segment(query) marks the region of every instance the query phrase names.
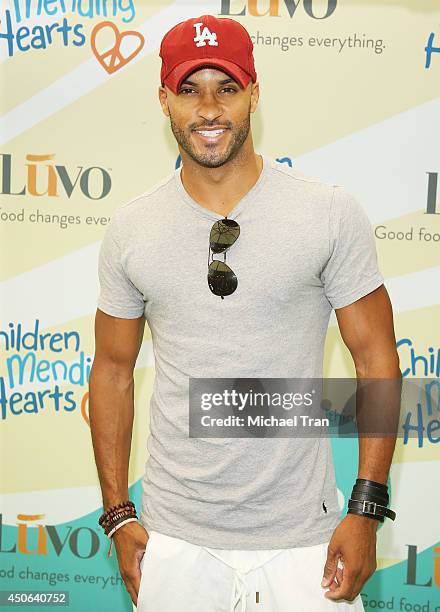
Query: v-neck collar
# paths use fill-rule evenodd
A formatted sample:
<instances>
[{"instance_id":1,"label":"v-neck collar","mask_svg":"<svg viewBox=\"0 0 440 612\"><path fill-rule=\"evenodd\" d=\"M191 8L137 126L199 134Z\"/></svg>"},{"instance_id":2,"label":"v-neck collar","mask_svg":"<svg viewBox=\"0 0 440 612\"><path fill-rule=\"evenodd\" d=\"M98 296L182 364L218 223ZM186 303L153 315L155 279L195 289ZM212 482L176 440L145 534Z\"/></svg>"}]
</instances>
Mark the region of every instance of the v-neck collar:
<instances>
[{"instance_id":1,"label":"v-neck collar","mask_svg":"<svg viewBox=\"0 0 440 612\"><path fill-rule=\"evenodd\" d=\"M215 220L223 219L225 215L220 214L206 208L193 199L185 189L181 179L181 175L182 165L174 171L174 177L177 190L182 200L196 212L205 217ZM232 210L228 213L227 217L233 219L240 213L243 208L256 194L261 188L268 174L270 162L269 158L264 154L260 154L263 161L262 169L258 178L254 185L250 189L236 204Z\"/></svg>"}]
</instances>

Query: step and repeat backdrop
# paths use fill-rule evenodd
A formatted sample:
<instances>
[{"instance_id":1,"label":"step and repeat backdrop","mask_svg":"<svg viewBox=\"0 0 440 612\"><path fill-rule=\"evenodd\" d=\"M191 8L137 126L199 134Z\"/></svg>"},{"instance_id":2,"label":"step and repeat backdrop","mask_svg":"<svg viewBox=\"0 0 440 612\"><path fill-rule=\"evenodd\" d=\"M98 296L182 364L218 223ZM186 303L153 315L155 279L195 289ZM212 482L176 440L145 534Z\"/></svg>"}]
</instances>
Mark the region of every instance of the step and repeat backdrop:
<instances>
[{"instance_id":1,"label":"step and repeat backdrop","mask_svg":"<svg viewBox=\"0 0 440 612\"><path fill-rule=\"evenodd\" d=\"M393 305L396 336L404 378L440 378L440 5L438 0L221 0L210 1L56 0L3 0L0 11L1 113L0 231L1 235L0 387L1 435L0 590L68 591L70 609L121 612L133 609L119 573L115 552L108 558L108 541L97 522L102 508L88 420L88 380L94 352L93 326L98 293L97 260L101 239L116 207L149 189L180 164L177 147L158 100L161 37L175 23L207 13L237 19L251 33L261 94L258 111L252 116L255 149L303 173L345 186L362 203L374 227L379 261ZM378 569L361 591L365 609L440 612L440 413L438 399L430 411L409 410L406 423L418 435L398 438L390 476L391 506L398 514L395 522L387 520L378 529ZM154 378L154 359L148 326L135 371L136 409L130 470L130 494L139 506L149 424L149 399ZM357 439L332 439L342 518L357 471ZM325 377L354 377L353 361L342 341L333 312L326 342Z\"/></svg>"}]
</instances>

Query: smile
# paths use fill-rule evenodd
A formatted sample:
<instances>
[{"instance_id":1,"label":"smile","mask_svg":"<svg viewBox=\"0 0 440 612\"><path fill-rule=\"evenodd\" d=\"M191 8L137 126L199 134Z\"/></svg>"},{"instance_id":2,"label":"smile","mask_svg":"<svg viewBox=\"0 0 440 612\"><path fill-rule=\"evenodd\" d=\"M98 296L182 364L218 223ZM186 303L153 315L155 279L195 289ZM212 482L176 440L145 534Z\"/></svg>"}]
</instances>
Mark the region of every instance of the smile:
<instances>
[{"instance_id":1,"label":"smile","mask_svg":"<svg viewBox=\"0 0 440 612\"><path fill-rule=\"evenodd\" d=\"M201 139L206 141L209 142L214 142L218 141L227 130L225 129L221 129L217 130L195 130L195 132Z\"/></svg>"}]
</instances>

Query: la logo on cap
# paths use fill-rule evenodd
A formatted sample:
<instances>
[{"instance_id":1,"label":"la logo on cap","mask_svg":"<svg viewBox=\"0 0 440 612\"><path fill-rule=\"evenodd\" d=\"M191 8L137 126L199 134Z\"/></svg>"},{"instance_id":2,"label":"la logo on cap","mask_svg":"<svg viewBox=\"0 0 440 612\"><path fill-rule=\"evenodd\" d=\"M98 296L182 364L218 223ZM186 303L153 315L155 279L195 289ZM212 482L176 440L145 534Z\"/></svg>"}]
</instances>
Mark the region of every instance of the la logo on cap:
<instances>
[{"instance_id":1,"label":"la logo on cap","mask_svg":"<svg viewBox=\"0 0 440 612\"><path fill-rule=\"evenodd\" d=\"M217 37L216 33L214 32L211 33L207 26L205 26L202 33L201 28L204 24L201 22L193 24L196 29L196 35L193 40L197 43L196 45L197 47L206 46L207 41L210 46L218 46Z\"/></svg>"}]
</instances>

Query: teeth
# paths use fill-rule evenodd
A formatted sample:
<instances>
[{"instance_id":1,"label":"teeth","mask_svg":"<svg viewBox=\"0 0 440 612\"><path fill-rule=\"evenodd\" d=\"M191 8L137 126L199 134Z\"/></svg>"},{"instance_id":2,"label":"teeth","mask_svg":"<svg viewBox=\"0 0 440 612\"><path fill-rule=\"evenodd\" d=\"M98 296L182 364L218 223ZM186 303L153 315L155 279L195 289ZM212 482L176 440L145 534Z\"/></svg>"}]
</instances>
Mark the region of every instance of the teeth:
<instances>
[{"instance_id":1,"label":"teeth","mask_svg":"<svg viewBox=\"0 0 440 612\"><path fill-rule=\"evenodd\" d=\"M217 130L203 131L197 130L198 133L206 137L215 137L221 134L226 130L223 129L221 130Z\"/></svg>"}]
</instances>

